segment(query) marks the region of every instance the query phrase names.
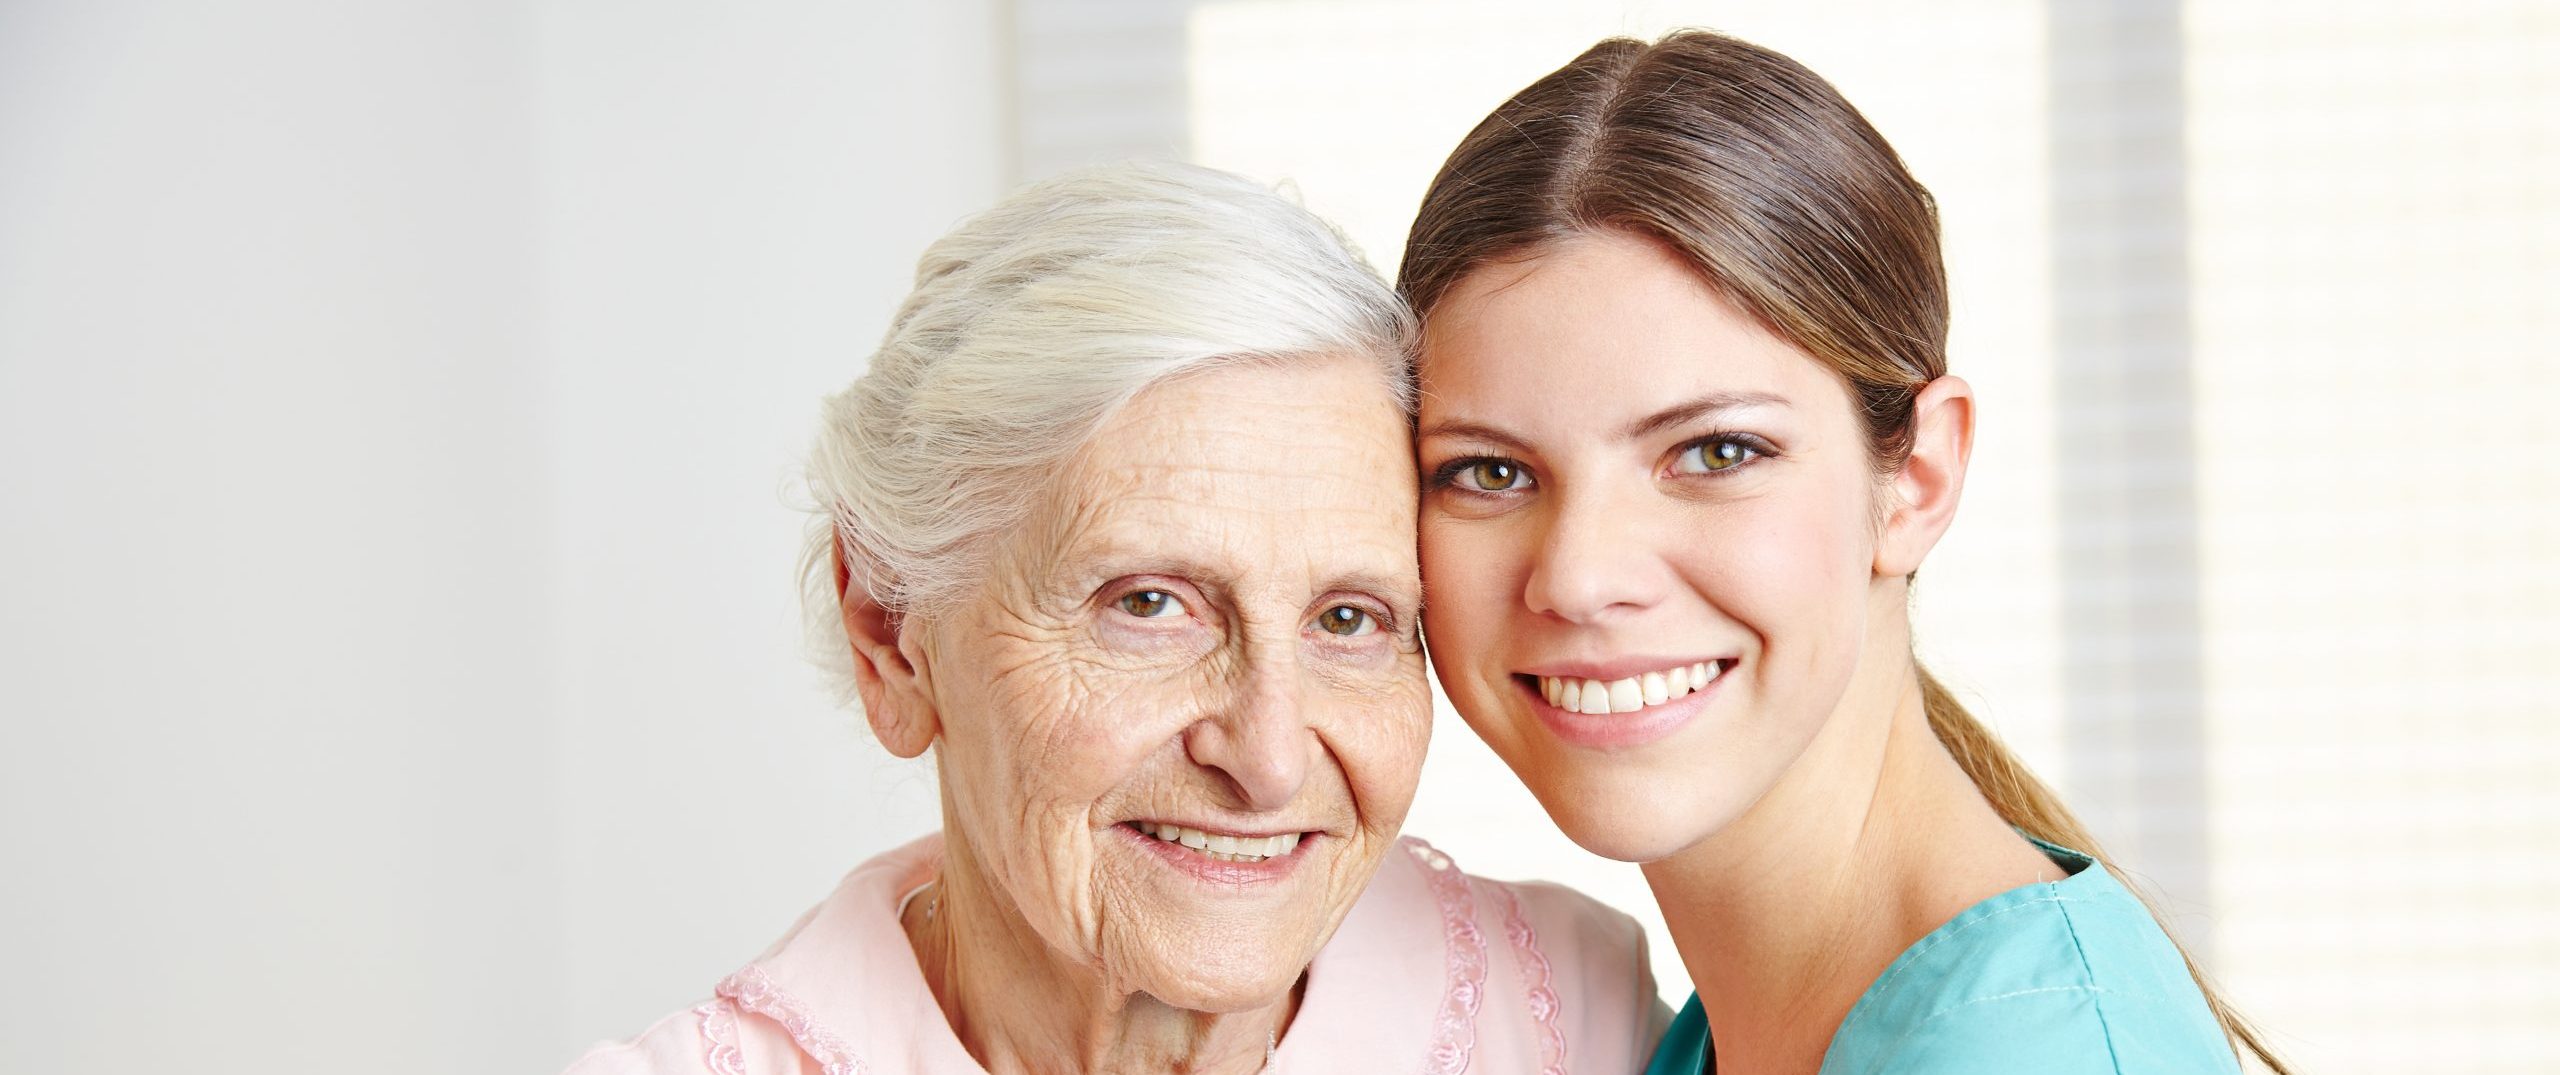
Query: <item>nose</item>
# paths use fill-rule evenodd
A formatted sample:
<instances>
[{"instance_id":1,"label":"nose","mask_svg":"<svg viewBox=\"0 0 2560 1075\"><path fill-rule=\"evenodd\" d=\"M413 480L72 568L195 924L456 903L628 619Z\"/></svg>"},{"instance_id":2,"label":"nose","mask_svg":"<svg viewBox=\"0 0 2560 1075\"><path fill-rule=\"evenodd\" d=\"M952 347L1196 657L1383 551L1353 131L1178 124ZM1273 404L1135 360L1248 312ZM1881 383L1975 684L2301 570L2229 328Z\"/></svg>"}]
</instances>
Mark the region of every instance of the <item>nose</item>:
<instances>
[{"instance_id":1,"label":"nose","mask_svg":"<svg viewBox=\"0 0 2560 1075\"><path fill-rule=\"evenodd\" d=\"M1612 510L1605 501L1567 499L1553 499L1542 542L1525 583L1524 601L1531 611L1578 624L1601 625L1619 616L1649 607L1663 599L1666 584L1663 559L1649 544L1633 513Z\"/></svg>"},{"instance_id":2,"label":"nose","mask_svg":"<svg viewBox=\"0 0 2560 1075\"><path fill-rule=\"evenodd\" d=\"M1185 747L1193 762L1222 774L1239 797L1242 808L1255 812L1279 810L1295 801L1306 782L1316 744L1310 731L1300 683L1290 662L1260 663L1249 672L1235 701L1218 714L1198 722L1185 732Z\"/></svg>"}]
</instances>

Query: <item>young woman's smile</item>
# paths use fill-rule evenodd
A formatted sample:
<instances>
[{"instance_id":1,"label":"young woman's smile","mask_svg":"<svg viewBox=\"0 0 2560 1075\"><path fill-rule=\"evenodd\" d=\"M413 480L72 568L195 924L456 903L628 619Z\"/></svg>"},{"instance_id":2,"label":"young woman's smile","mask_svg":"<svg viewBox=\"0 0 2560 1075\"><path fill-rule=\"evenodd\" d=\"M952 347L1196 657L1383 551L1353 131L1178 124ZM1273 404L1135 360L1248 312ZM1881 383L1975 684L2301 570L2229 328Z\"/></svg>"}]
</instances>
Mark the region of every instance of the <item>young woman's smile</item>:
<instances>
[{"instance_id":1,"label":"young woman's smile","mask_svg":"<svg viewBox=\"0 0 2560 1075\"><path fill-rule=\"evenodd\" d=\"M1419 450L1425 488L1421 525L1428 633L1441 679L1460 711L1528 784L1571 837L1596 852L1621 859L1658 859L1714 832L1758 800L1814 738L1853 680L1869 610L1875 504L1880 493L1846 388L1824 368L1744 315L1656 244L1618 233L1575 238L1471 275L1445 298L1425 331Z\"/></svg>"},{"instance_id":2,"label":"young woman's smile","mask_svg":"<svg viewBox=\"0 0 2560 1075\"><path fill-rule=\"evenodd\" d=\"M1605 662L1563 662L1544 664L1541 670L1514 674L1514 686L1537 699L1532 709L1553 735L1573 745L1602 750L1640 746L1678 730L1707 706L1724 671L1735 663L1731 658L1673 662L1639 657Z\"/></svg>"}]
</instances>

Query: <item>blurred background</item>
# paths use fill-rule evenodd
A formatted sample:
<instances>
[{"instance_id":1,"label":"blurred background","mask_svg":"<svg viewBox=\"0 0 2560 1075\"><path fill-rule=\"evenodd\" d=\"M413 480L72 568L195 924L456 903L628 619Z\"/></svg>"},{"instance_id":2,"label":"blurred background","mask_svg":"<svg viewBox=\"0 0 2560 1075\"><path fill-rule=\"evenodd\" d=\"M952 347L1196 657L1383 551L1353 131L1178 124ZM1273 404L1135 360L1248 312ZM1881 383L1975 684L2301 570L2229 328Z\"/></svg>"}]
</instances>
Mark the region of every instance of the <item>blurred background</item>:
<instances>
[{"instance_id":1,"label":"blurred background","mask_svg":"<svg viewBox=\"0 0 2560 1075\"><path fill-rule=\"evenodd\" d=\"M959 0L925 3L0 2L0 1031L13 1070L555 1071L592 1040L633 1035L757 953L854 863L935 825L929 768L886 758L798 657L791 477L819 398L858 374L925 243L1017 182L1090 161L1166 153L1290 184L1391 271L1409 215L1445 152L1499 100L1604 35L1707 25L1780 48L1837 82L1940 197L1956 302L1955 367L1982 391L1982 434L1964 515L1929 566L1916 609L1924 653L2162 895L2177 930L2303 1072L2560 1071L2560 362L2560 12L2547 2L1523 2L1519 0ZM1412 825L1479 874L1563 879L1649 918L1640 877L1572 848L1445 708ZM1666 936L1656 939L1664 992L1687 988Z\"/></svg>"}]
</instances>

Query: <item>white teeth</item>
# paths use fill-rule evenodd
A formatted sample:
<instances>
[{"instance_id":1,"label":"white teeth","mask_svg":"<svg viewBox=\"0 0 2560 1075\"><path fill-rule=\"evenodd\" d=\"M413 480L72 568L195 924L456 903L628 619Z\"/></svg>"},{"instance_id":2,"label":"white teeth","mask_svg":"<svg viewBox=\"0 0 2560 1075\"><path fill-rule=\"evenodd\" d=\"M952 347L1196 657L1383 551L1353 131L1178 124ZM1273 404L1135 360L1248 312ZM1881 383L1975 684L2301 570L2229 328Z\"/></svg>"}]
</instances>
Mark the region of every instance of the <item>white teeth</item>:
<instances>
[{"instance_id":1,"label":"white teeth","mask_svg":"<svg viewBox=\"0 0 2560 1075\"><path fill-rule=\"evenodd\" d=\"M1596 715L1631 713L1646 707L1665 704L1705 688L1720 675L1724 662L1712 660L1608 682L1572 677L1538 677L1540 693L1549 704L1565 711Z\"/></svg>"},{"instance_id":2,"label":"white teeth","mask_svg":"<svg viewBox=\"0 0 2560 1075\"><path fill-rule=\"evenodd\" d=\"M1256 862L1291 853L1301 841L1302 833L1288 833L1265 837L1250 837L1211 833L1174 824L1137 821L1132 824L1140 832L1164 842L1178 843L1217 861L1238 862Z\"/></svg>"}]
</instances>

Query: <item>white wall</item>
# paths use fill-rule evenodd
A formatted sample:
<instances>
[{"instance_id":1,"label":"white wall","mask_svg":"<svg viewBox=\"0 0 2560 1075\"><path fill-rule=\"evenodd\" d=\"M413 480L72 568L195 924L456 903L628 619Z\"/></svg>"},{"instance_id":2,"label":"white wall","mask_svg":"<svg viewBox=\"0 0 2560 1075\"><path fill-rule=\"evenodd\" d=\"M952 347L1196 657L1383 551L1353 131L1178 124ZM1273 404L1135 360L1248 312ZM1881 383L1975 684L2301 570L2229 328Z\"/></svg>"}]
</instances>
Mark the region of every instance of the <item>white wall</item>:
<instances>
[{"instance_id":1,"label":"white wall","mask_svg":"<svg viewBox=\"0 0 2560 1075\"><path fill-rule=\"evenodd\" d=\"M556 470L550 553L569 1025L586 1039L634 1034L651 1018L708 995L710 985L757 954L859 860L936 824L926 767L887 759L855 716L833 708L800 649L794 580L802 517L787 508L786 479L805 449L819 399L859 374L926 243L999 196L1003 167L993 0L937 4L645 5L600 1L550 4L541 23L548 451Z\"/></svg>"},{"instance_id":2,"label":"white wall","mask_svg":"<svg viewBox=\"0 0 2560 1075\"><path fill-rule=\"evenodd\" d=\"M588 1040L632 1033L756 952L853 861L924 824L930 790L913 767L883 762L797 661L789 571L797 522L778 493L819 394L855 375L923 243L999 188L991 0L952 4L761 6L754 14L678 4L0 4L0 862L0 1036L12 1071L364 1070L383 1072L553 1070Z\"/></svg>"},{"instance_id":3,"label":"white wall","mask_svg":"<svg viewBox=\"0 0 2560 1075\"><path fill-rule=\"evenodd\" d=\"M2219 761L2209 788L2224 979L2305 1072L2549 1073L2560 1062L2560 660L2560 425L2551 414L2560 383L2551 343L2560 325L2560 19L2550 5L2503 0L2443 4L2188 4L2186 14L2196 330L2195 397L2200 522L2207 730Z\"/></svg>"},{"instance_id":4,"label":"white wall","mask_svg":"<svg viewBox=\"0 0 2560 1075\"><path fill-rule=\"evenodd\" d=\"M387 1070L496 1070L551 1039L559 1006L552 736L542 709L551 617L540 597L547 545L536 352L527 28L508 6L368 5L21 5L0 8L0 567L1 735L0 1033L13 1071L110 1071L183 1059L196 1070L319 1069L325 1058L367 1055Z\"/></svg>"}]
</instances>

